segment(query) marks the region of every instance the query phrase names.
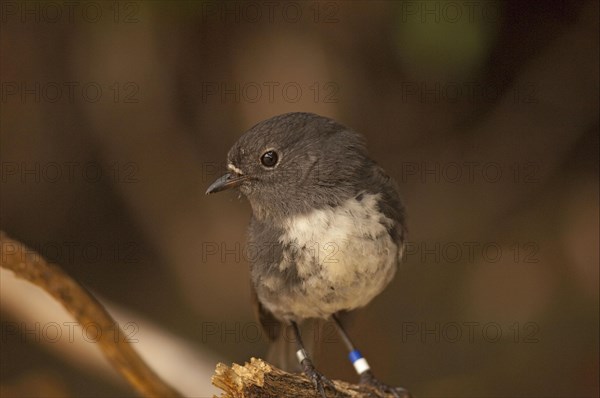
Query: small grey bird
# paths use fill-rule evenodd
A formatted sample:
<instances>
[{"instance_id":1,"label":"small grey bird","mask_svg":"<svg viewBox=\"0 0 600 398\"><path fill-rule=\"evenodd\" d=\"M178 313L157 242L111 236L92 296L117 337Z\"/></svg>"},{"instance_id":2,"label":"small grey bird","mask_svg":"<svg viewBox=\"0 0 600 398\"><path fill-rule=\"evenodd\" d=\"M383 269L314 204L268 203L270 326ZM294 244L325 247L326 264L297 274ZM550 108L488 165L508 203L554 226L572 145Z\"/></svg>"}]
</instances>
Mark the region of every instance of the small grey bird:
<instances>
[{"instance_id":1,"label":"small grey bird","mask_svg":"<svg viewBox=\"0 0 600 398\"><path fill-rule=\"evenodd\" d=\"M207 190L207 194L237 187L250 202L253 213L249 229L249 246L255 251L251 263L251 277L260 320L272 338L276 338L280 324L292 326L298 347L297 358L304 372L312 380L319 393L325 398L325 388L332 383L316 370L303 344L298 323L309 318L332 319L350 352L350 358L362 382L399 397L408 395L404 389L387 386L374 377L367 362L355 348L342 326L339 314L365 306L389 284L396 272L403 250L406 232L404 210L394 182L369 156L362 136L331 119L310 113L288 113L260 122L244 134L231 148L227 157L228 173L215 181Z\"/></svg>"}]
</instances>

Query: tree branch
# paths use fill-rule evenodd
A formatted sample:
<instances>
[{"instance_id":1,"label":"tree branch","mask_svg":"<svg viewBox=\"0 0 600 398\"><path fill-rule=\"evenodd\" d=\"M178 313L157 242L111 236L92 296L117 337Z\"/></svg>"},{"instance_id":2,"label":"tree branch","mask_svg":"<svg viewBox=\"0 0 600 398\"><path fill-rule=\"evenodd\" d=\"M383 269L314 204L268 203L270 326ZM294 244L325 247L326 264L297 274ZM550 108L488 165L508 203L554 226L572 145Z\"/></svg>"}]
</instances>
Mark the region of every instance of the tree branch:
<instances>
[{"instance_id":1,"label":"tree branch","mask_svg":"<svg viewBox=\"0 0 600 398\"><path fill-rule=\"evenodd\" d=\"M16 276L24 279L40 287L60 302L79 323L82 328L91 325L100 330L97 337L102 352L117 371L141 394L148 397L182 397L180 393L163 381L141 358L127 340L126 336L103 306L81 285L65 273L56 265L46 262L41 256L22 244L8 237L4 232L0 231L0 266L14 272Z\"/></svg>"},{"instance_id":2,"label":"tree branch","mask_svg":"<svg viewBox=\"0 0 600 398\"><path fill-rule=\"evenodd\" d=\"M287 373L267 363L261 359L251 358L250 362L242 366L235 363L230 367L222 363L217 364L215 373L212 378L212 384L226 392L220 398L278 398L282 397L311 398L318 397L313 384L304 375ZM390 394L385 394L369 386L352 384L343 381L332 380L336 390L326 387L326 393L328 397L345 398L385 398L394 397Z\"/></svg>"}]
</instances>

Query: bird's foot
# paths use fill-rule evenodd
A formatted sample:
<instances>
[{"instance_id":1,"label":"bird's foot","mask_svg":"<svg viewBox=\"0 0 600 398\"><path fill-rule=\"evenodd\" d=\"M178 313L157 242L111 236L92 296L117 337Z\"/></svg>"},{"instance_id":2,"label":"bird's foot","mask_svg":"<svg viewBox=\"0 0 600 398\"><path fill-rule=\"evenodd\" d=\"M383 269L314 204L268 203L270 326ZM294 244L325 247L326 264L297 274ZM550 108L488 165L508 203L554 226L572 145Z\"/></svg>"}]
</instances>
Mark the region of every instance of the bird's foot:
<instances>
[{"instance_id":1,"label":"bird's foot","mask_svg":"<svg viewBox=\"0 0 600 398\"><path fill-rule=\"evenodd\" d=\"M386 384L378 380L369 369L360 375L360 384L365 384L370 386L386 394L390 394L396 398L412 398L408 391L401 387L393 387Z\"/></svg>"},{"instance_id":2,"label":"bird's foot","mask_svg":"<svg viewBox=\"0 0 600 398\"><path fill-rule=\"evenodd\" d=\"M319 372L316 369L310 359L304 359L302 362L303 373L311 380L317 392L322 398L326 398L325 387L328 387L335 390L335 387L332 381L331 381Z\"/></svg>"}]
</instances>

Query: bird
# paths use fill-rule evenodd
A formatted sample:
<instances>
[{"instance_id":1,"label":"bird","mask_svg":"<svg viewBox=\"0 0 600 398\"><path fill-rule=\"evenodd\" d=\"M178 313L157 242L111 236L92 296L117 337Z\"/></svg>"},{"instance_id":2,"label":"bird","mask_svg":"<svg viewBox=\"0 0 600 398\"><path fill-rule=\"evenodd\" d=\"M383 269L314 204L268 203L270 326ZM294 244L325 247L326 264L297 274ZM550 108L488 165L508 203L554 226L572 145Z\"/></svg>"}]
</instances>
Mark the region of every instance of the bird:
<instances>
[{"instance_id":1,"label":"bird","mask_svg":"<svg viewBox=\"0 0 600 398\"><path fill-rule=\"evenodd\" d=\"M306 112L292 112L271 117L253 126L234 143L227 155L227 172L208 187L206 195L236 188L249 202L252 210L248 233L248 245L256 250L250 261L252 293L260 321L273 340L282 326L291 327L297 347L296 358L305 375L311 380L318 394L326 398L326 387L332 387L331 381L317 369L302 339L299 324L308 319L332 320L349 351L349 357L362 383L397 397L409 396L405 388L388 386L375 377L367 361L356 348L345 330L341 319L344 314L365 306L388 286L394 277L402 257L407 235L405 210L395 182L369 155L364 136L328 117Z\"/></svg>"}]
</instances>

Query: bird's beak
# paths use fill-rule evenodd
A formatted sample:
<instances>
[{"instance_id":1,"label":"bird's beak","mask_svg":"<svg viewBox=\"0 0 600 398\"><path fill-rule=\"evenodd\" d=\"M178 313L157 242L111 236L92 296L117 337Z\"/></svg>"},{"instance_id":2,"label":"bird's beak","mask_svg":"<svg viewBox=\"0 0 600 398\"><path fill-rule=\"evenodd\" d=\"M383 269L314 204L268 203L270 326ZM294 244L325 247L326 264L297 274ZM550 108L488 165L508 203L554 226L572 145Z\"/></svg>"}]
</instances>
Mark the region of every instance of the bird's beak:
<instances>
[{"instance_id":1,"label":"bird's beak","mask_svg":"<svg viewBox=\"0 0 600 398\"><path fill-rule=\"evenodd\" d=\"M244 181L248 179L248 176L235 174L231 173L227 173L219 178L208 187L206 194L210 194L215 193L236 187L240 185Z\"/></svg>"}]
</instances>

